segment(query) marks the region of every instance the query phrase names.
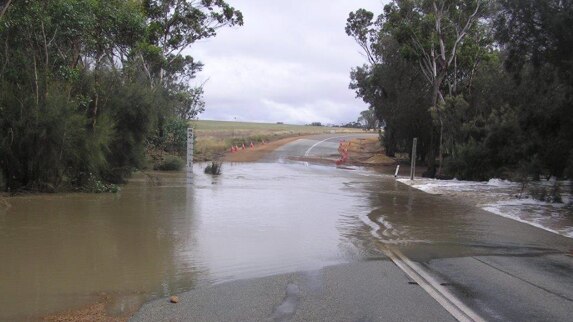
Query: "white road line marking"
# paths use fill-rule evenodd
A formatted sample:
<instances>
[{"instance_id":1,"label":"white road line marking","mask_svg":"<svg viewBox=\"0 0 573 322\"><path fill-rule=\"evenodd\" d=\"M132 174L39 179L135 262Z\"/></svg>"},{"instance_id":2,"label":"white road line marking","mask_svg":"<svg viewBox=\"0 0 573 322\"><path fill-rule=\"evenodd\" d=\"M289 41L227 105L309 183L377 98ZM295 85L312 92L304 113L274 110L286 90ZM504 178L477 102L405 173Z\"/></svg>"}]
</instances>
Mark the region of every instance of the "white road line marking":
<instances>
[{"instance_id":1,"label":"white road line marking","mask_svg":"<svg viewBox=\"0 0 573 322\"><path fill-rule=\"evenodd\" d=\"M331 137L318 142L313 145L308 149L306 151L304 155L305 157L309 156L309 154L313 148L317 147L316 146L329 140L342 138L345 136L340 136L336 137Z\"/></svg>"},{"instance_id":2,"label":"white road line marking","mask_svg":"<svg viewBox=\"0 0 573 322\"><path fill-rule=\"evenodd\" d=\"M420 286L441 305L455 318L459 321L472 321L481 322L485 320L455 297L450 291L441 285L432 277L420 267L409 259L399 251L395 249L391 249L387 246L383 244L378 245L381 249L394 263Z\"/></svg>"}]
</instances>

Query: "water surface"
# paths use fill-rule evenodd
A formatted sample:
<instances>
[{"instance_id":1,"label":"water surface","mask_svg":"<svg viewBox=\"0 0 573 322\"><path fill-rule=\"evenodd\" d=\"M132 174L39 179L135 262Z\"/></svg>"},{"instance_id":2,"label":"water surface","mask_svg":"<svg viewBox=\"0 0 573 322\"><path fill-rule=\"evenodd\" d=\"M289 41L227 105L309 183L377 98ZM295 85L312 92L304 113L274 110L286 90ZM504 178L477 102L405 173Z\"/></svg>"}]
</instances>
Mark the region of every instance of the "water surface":
<instances>
[{"instance_id":1,"label":"water surface","mask_svg":"<svg viewBox=\"0 0 573 322\"><path fill-rule=\"evenodd\" d=\"M350 176L332 167L319 167L296 164L248 164L224 165L223 175L214 177L202 174L202 165L196 165L191 181L185 173L164 173L138 174L117 194L64 194L21 196L8 199L12 207L0 209L0 320L36 316L89 303L103 294L113 297L112 309L121 312L152 298L186 291L199 284L218 283L234 279L256 277L294 271L316 269L329 265L355 260L361 256L353 241L340 234L348 218L364 212L368 201L359 188L348 184Z\"/></svg>"},{"instance_id":2,"label":"water surface","mask_svg":"<svg viewBox=\"0 0 573 322\"><path fill-rule=\"evenodd\" d=\"M192 176L182 173L139 173L117 194L66 194L21 196L8 199L12 207L0 209L0 320L13 320L39 316L92 303L104 294L112 298L109 309L112 314L128 311L148 300L189 290L200 285L299 271L316 270L326 266L360 260L385 259L381 247L397 247L413 260L426 261L437 258L486 255L525 256L569 250L572 245L570 239L483 211L453 198L428 194L398 182L393 177L362 169L339 169L329 166L285 162L280 163L225 164L222 176L214 177L202 173L203 165L196 165Z\"/></svg>"}]
</instances>

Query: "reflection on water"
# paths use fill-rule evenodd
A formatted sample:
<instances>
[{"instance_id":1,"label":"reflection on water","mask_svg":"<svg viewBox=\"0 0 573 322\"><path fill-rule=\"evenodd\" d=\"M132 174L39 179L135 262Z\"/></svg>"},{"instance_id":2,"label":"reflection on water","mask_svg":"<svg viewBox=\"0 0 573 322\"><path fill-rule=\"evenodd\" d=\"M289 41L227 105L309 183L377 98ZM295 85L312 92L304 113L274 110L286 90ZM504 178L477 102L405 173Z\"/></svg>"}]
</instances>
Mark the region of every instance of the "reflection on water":
<instances>
[{"instance_id":1,"label":"reflection on water","mask_svg":"<svg viewBox=\"0 0 573 322\"><path fill-rule=\"evenodd\" d=\"M0 214L0 254L2 261L0 268L0 297L1 317L19 316L23 313L37 315L67 307L72 307L92 301L103 292L113 295L127 295L131 297L150 292L158 294L177 289L181 285L190 286L197 271L192 267L181 268L185 263L175 260L178 246L185 237L187 230L192 229L195 219L187 209L187 205L193 203L193 190L185 188L183 184L176 186L154 187L142 180L127 186L121 194L84 194L50 195L15 197L9 200L12 206Z\"/></svg>"},{"instance_id":2,"label":"reflection on water","mask_svg":"<svg viewBox=\"0 0 573 322\"><path fill-rule=\"evenodd\" d=\"M192 184L187 184L186 173L138 175L118 194L70 194L22 196L9 199L11 208L0 208L0 320L29 316L36 316L89 303L103 293L114 298L113 306L118 312L130 304L191 289L195 285L302 270L314 269L351 260L358 254L353 243L340 234L348 218L365 212L367 200L359 189L345 184L349 179L345 172L329 167L307 167L295 164L246 164L240 165L225 165L223 176L213 177L203 174L201 165L195 166Z\"/></svg>"}]
</instances>

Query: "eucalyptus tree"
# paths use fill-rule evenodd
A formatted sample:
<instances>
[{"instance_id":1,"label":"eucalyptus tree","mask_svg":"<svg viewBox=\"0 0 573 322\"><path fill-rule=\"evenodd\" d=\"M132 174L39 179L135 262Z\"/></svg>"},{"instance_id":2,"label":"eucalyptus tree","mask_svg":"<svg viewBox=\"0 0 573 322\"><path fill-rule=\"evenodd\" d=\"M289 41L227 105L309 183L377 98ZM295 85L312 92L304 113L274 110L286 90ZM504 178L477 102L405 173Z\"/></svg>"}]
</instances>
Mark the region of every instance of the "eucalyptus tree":
<instances>
[{"instance_id":1,"label":"eucalyptus tree","mask_svg":"<svg viewBox=\"0 0 573 322\"><path fill-rule=\"evenodd\" d=\"M513 75L518 87L528 86L520 97L516 97L514 102L519 112L519 125L527 139L526 144L530 146L531 155L535 155L551 175L561 176L566 170L571 178L573 174L573 59L571 53L573 46L573 0L542 0L516 1L500 0L495 27L497 39L507 52L506 66Z\"/></svg>"},{"instance_id":2,"label":"eucalyptus tree","mask_svg":"<svg viewBox=\"0 0 573 322\"><path fill-rule=\"evenodd\" d=\"M379 122L377 118L374 110L369 108L369 109L362 111L357 121L359 123L363 126L363 128L367 130L376 129L378 128L378 124Z\"/></svg>"},{"instance_id":3,"label":"eucalyptus tree","mask_svg":"<svg viewBox=\"0 0 573 322\"><path fill-rule=\"evenodd\" d=\"M187 83L200 69L200 65L185 53L194 41L215 36L218 27L242 24L242 14L223 1L69 0L0 1L0 156L0 167L5 187L11 189L26 188L53 190L60 187L81 186L90 175L118 182L134 168L142 166L146 143L160 119L177 117L184 119L192 117L204 109L204 103L200 100L201 88L191 88Z\"/></svg>"},{"instance_id":4,"label":"eucalyptus tree","mask_svg":"<svg viewBox=\"0 0 573 322\"><path fill-rule=\"evenodd\" d=\"M98 173L107 166L109 141L113 138L113 127L123 126L113 122L109 107L106 115L101 114L102 77L116 65L118 52L128 52L144 32L145 20L136 2L117 0L105 1L85 0L6 1L4 14L0 19L0 81L1 85L0 98L0 151L3 157L0 164L9 188L24 186L40 189L54 189L65 181L69 183L77 179L81 173ZM105 120L100 126L95 121Z\"/></svg>"},{"instance_id":5,"label":"eucalyptus tree","mask_svg":"<svg viewBox=\"0 0 573 322\"><path fill-rule=\"evenodd\" d=\"M446 95L454 96L459 94L459 84L465 77L473 75L479 61L482 48L486 45L483 40L487 37L482 26L489 13L490 4L488 0L471 0L467 1L457 0L398 0L392 2L384 7L384 15L380 17L384 29L395 37L402 46L401 51L409 58L416 61L426 81L431 87L431 106L439 127L439 166L441 170L443 158L444 110ZM465 62L467 66L461 66L460 53L465 51L469 52ZM470 71L460 72L460 68L465 68Z\"/></svg>"},{"instance_id":6,"label":"eucalyptus tree","mask_svg":"<svg viewBox=\"0 0 573 322\"><path fill-rule=\"evenodd\" d=\"M10 5L12 1L13 0L6 0L1 4L0 5L0 20L3 17Z\"/></svg>"},{"instance_id":7,"label":"eucalyptus tree","mask_svg":"<svg viewBox=\"0 0 573 322\"><path fill-rule=\"evenodd\" d=\"M374 111L379 120L384 125L383 142L387 156L393 156L398 152L407 152L411 151L412 138L419 137L419 155L423 160L427 154L430 145L431 131L431 116L428 109L430 105L427 88L422 75L416 64L404 57L401 51L401 46L392 34L383 29L383 21L381 17L374 19L374 14L364 9L360 9L349 14L346 26L346 32L349 36L353 37L363 50L369 64L352 68L350 88L356 91L357 96L363 99Z\"/></svg>"},{"instance_id":8,"label":"eucalyptus tree","mask_svg":"<svg viewBox=\"0 0 573 322\"><path fill-rule=\"evenodd\" d=\"M188 84L202 68L203 64L188 54L194 43L200 40L216 36L217 30L223 27L239 26L243 24L243 16L241 12L222 0L143 0L143 6L147 20L146 41L140 44L137 53L139 61L152 88L161 87L167 89L166 95L170 96L174 102L179 102L175 108L177 114L185 119L193 118L204 109L204 102L202 101L203 85L193 86Z\"/></svg>"},{"instance_id":9,"label":"eucalyptus tree","mask_svg":"<svg viewBox=\"0 0 573 322\"><path fill-rule=\"evenodd\" d=\"M144 0L143 5L148 22L146 47L142 51L142 55L147 55L147 59L143 59L143 65L152 85L162 84L167 80L186 78L193 78L196 72L200 70L202 65L184 52L199 40L214 37L218 29L225 26L243 25L243 16L241 12L222 0Z\"/></svg>"}]
</instances>

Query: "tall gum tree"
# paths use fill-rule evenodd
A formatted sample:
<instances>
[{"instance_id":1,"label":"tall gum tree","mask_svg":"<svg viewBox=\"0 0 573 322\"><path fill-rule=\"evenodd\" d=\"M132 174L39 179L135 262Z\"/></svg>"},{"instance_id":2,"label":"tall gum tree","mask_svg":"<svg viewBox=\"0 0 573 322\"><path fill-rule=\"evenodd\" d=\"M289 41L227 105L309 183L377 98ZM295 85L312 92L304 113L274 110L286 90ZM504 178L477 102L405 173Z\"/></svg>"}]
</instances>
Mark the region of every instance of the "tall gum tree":
<instances>
[{"instance_id":1,"label":"tall gum tree","mask_svg":"<svg viewBox=\"0 0 573 322\"><path fill-rule=\"evenodd\" d=\"M143 59L143 66L152 86L160 85L168 81L193 78L195 74L202 67L201 63L194 61L192 56L183 54L188 49L198 40L214 37L218 29L222 27L239 25L243 25L243 16L241 12L222 0L144 0L143 5L148 19L147 42L141 45L140 54Z\"/></svg>"},{"instance_id":2,"label":"tall gum tree","mask_svg":"<svg viewBox=\"0 0 573 322\"><path fill-rule=\"evenodd\" d=\"M416 61L429 86L431 86L432 107L439 126L439 145L438 150L439 167L437 172L441 171L443 159L443 150L444 117L440 106L445 105L445 95L456 95L458 91L458 60L460 48L468 41L480 41L479 25L480 19L486 18L491 1L485 0L397 0L385 6L383 15L379 17L385 30L394 36L402 46L402 52L411 59ZM429 161L434 162L431 156Z\"/></svg>"},{"instance_id":3,"label":"tall gum tree","mask_svg":"<svg viewBox=\"0 0 573 322\"><path fill-rule=\"evenodd\" d=\"M364 9L360 9L349 14L346 26L346 33L354 39L364 51L364 55L367 59L367 64L353 68L351 72L351 81L349 88L355 91L357 95L373 109L379 121L384 126L383 143L386 156L394 157L397 152L407 152L411 151L412 138L417 137L419 150L418 157L424 161L430 144L431 122L431 116L427 108L430 104L426 87L423 77L415 64L405 58L400 52L400 45L392 35L387 33L382 27L383 19L373 20L374 14Z\"/></svg>"},{"instance_id":4,"label":"tall gum tree","mask_svg":"<svg viewBox=\"0 0 573 322\"><path fill-rule=\"evenodd\" d=\"M152 89L166 90L168 95L172 96L178 103L175 108L179 117L183 119L191 119L204 110L205 105L202 99L203 85L193 86L188 84L202 68L203 64L187 54L189 50L196 41L216 36L218 28L243 25L243 14L223 0L144 0L142 3L147 19L146 41L140 43L136 52L141 66ZM164 122L160 116L160 123Z\"/></svg>"}]
</instances>

